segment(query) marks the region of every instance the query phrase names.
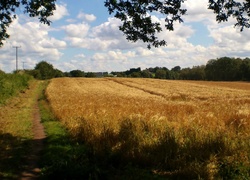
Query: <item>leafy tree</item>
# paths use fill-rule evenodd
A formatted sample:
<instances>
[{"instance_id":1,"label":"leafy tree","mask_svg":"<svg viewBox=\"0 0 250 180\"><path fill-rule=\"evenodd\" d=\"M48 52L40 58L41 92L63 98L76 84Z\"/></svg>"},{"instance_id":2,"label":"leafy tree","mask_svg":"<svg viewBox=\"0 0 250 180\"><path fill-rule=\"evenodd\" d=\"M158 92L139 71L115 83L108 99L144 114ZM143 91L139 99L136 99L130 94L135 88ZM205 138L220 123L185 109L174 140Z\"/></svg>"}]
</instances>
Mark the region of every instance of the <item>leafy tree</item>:
<instances>
[{"instance_id":1,"label":"leafy tree","mask_svg":"<svg viewBox=\"0 0 250 180\"><path fill-rule=\"evenodd\" d=\"M245 80L250 81L250 59L248 58L247 58L243 60L240 66L240 68L241 80Z\"/></svg>"},{"instance_id":2,"label":"leafy tree","mask_svg":"<svg viewBox=\"0 0 250 180\"><path fill-rule=\"evenodd\" d=\"M111 72L111 74L115 75L113 76L122 77L126 77L126 76L125 72Z\"/></svg>"},{"instance_id":3,"label":"leafy tree","mask_svg":"<svg viewBox=\"0 0 250 180\"><path fill-rule=\"evenodd\" d=\"M65 77L65 75L62 71L58 69L54 69L54 77L57 78L61 77Z\"/></svg>"},{"instance_id":4,"label":"leafy tree","mask_svg":"<svg viewBox=\"0 0 250 180\"><path fill-rule=\"evenodd\" d=\"M41 75L40 70L34 70L36 69L32 70L25 70L25 73L30 75L34 77L36 79L42 79Z\"/></svg>"},{"instance_id":5,"label":"leafy tree","mask_svg":"<svg viewBox=\"0 0 250 180\"><path fill-rule=\"evenodd\" d=\"M141 73L139 72L134 72L129 75L132 77L137 78L141 77Z\"/></svg>"},{"instance_id":6,"label":"leafy tree","mask_svg":"<svg viewBox=\"0 0 250 180\"><path fill-rule=\"evenodd\" d=\"M50 79L55 77L55 69L54 69L52 64L50 64L45 61L43 61L39 62L35 67L35 70L39 70L41 77L41 79L45 80L46 79Z\"/></svg>"},{"instance_id":7,"label":"leafy tree","mask_svg":"<svg viewBox=\"0 0 250 180\"><path fill-rule=\"evenodd\" d=\"M172 31L174 30L174 24L176 21L180 23L183 22L182 16L185 15L187 10L182 8L185 0L105 0L104 4L107 8L109 13L114 15L114 16L122 21L122 25L118 28L125 34L127 40L134 42L141 40L148 44L148 49L152 45L156 47L167 45L166 44L165 40L159 40L156 34L163 30L161 24L152 20L152 14L159 13L166 17L164 26L167 30ZM0 46L3 46L3 41L10 37L7 32L7 28L16 16L16 9L20 10L22 8L24 9L24 13L26 13L31 17L38 17L41 23L50 25L51 22L47 18L52 15L55 8L55 4L56 0L0 0L0 25L1 29L0 34ZM250 0L244 0L242 3L235 0L208 0L208 9L211 9L216 15L216 20L219 22L227 21L230 16L237 20L235 26L239 26L242 30L250 27L249 19L250 15Z\"/></svg>"},{"instance_id":8,"label":"leafy tree","mask_svg":"<svg viewBox=\"0 0 250 180\"><path fill-rule=\"evenodd\" d=\"M142 71L141 72L141 77L146 78L152 78L152 75L150 71L146 69Z\"/></svg>"},{"instance_id":9,"label":"leafy tree","mask_svg":"<svg viewBox=\"0 0 250 180\"><path fill-rule=\"evenodd\" d=\"M141 68L139 67L137 68L131 68L130 70L126 71L125 70L125 74L128 76L131 76L131 74L136 73L140 73L141 72Z\"/></svg>"},{"instance_id":10,"label":"leafy tree","mask_svg":"<svg viewBox=\"0 0 250 180\"><path fill-rule=\"evenodd\" d=\"M185 68L180 71L180 79L187 80L205 80L205 66L195 66L192 68Z\"/></svg>"},{"instance_id":11,"label":"leafy tree","mask_svg":"<svg viewBox=\"0 0 250 180\"><path fill-rule=\"evenodd\" d=\"M83 71L79 70L73 70L71 71L70 72L70 76L73 77L84 77L84 75L85 75Z\"/></svg>"},{"instance_id":12,"label":"leafy tree","mask_svg":"<svg viewBox=\"0 0 250 180\"><path fill-rule=\"evenodd\" d=\"M39 21L42 23L50 25L51 22L48 19L49 16L53 15L53 11L55 10L55 4L56 0L6 0L1 0L0 5L0 29L1 27L0 35L0 46L4 45L3 44L3 41L9 38L9 34L7 32L7 28L12 22L16 17L16 10L20 10L21 6L23 9L24 13L26 13L31 17L38 17Z\"/></svg>"},{"instance_id":13,"label":"leafy tree","mask_svg":"<svg viewBox=\"0 0 250 180\"><path fill-rule=\"evenodd\" d=\"M171 71L178 72L182 69L181 68L180 66L175 66L175 67L171 69Z\"/></svg>"},{"instance_id":14,"label":"leafy tree","mask_svg":"<svg viewBox=\"0 0 250 180\"><path fill-rule=\"evenodd\" d=\"M158 69L155 74L155 78L162 79L166 79L166 70L162 69Z\"/></svg>"},{"instance_id":15,"label":"leafy tree","mask_svg":"<svg viewBox=\"0 0 250 180\"><path fill-rule=\"evenodd\" d=\"M88 72L85 77L91 78L96 77L96 74L92 72Z\"/></svg>"},{"instance_id":16,"label":"leafy tree","mask_svg":"<svg viewBox=\"0 0 250 180\"><path fill-rule=\"evenodd\" d=\"M205 69L206 76L208 80L225 81L230 81L241 80L240 70L242 62L242 60L240 59L231 58L227 57L223 57L216 60L212 60L208 61L208 62Z\"/></svg>"}]
</instances>

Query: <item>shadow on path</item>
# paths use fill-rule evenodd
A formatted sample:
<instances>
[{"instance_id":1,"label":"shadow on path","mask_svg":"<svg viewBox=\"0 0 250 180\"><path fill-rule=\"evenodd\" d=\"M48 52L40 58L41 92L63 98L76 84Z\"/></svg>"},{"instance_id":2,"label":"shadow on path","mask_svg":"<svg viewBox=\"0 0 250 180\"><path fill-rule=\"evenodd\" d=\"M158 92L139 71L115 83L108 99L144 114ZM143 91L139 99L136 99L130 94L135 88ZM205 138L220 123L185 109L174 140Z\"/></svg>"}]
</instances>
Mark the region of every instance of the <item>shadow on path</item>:
<instances>
[{"instance_id":1,"label":"shadow on path","mask_svg":"<svg viewBox=\"0 0 250 180\"><path fill-rule=\"evenodd\" d=\"M44 140L46 136L44 130L44 128L41 122L41 119L38 105L38 101L37 101L34 107L33 120L33 131L34 137L32 142L31 143L31 148L29 153L27 156L25 163L24 170L21 175L20 179L23 180L36 179L41 171L38 165L38 164L40 157L40 152L42 151L44 144Z\"/></svg>"}]
</instances>

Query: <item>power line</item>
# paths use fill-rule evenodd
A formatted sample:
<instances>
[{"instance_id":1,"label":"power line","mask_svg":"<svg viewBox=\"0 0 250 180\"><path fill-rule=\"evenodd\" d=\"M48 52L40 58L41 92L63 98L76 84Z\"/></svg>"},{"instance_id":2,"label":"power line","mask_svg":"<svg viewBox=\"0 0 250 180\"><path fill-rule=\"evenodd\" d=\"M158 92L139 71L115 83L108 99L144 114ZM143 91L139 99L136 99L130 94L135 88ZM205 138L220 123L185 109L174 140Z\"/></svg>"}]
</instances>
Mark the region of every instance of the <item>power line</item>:
<instances>
[{"instance_id":1,"label":"power line","mask_svg":"<svg viewBox=\"0 0 250 180\"><path fill-rule=\"evenodd\" d=\"M18 48L21 48L21 46L13 46L13 48L16 48L16 71L18 71Z\"/></svg>"}]
</instances>

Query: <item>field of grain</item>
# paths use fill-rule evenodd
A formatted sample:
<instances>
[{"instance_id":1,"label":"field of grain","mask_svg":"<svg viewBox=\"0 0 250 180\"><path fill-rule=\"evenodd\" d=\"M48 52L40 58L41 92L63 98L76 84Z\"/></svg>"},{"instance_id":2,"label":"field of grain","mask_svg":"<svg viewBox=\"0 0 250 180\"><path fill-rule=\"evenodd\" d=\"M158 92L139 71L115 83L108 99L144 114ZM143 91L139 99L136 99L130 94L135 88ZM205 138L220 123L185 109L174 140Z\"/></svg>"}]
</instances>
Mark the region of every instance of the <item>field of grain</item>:
<instances>
[{"instance_id":1,"label":"field of grain","mask_svg":"<svg viewBox=\"0 0 250 180\"><path fill-rule=\"evenodd\" d=\"M212 82L190 81L175 81L148 79L110 78L91 79L83 78L60 78L51 80L46 92L47 97L53 111L57 117L77 141L86 143L92 148L95 155L114 166L129 163L135 164L140 167L146 167L156 174L162 174L169 177L183 177L212 179L219 178L250 177L250 140L250 84L239 82Z\"/></svg>"}]
</instances>

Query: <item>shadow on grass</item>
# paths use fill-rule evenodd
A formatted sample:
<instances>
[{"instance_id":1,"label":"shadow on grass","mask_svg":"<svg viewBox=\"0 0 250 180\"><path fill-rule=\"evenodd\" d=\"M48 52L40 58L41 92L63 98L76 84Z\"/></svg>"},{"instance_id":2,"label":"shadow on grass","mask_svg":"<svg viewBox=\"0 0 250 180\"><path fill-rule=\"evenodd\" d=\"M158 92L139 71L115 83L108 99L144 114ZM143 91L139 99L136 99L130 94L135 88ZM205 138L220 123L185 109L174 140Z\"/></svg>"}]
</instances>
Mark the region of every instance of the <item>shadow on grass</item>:
<instances>
[{"instance_id":1,"label":"shadow on grass","mask_svg":"<svg viewBox=\"0 0 250 180\"><path fill-rule=\"evenodd\" d=\"M107 128L102 132L101 136L95 137L88 141L88 135L93 134L90 129L86 129L82 126L82 131L79 131L77 137L79 150L65 150L66 154L70 154L72 162L66 167L69 169L73 167L79 167L79 170L85 173L82 177L90 179L152 179L214 179L218 178L227 179L244 179L249 178L250 169L248 165L248 159L239 159L239 152L234 152L234 148L230 147L230 143L227 142L225 136L219 135L209 137L199 138L199 133L191 131L185 134L186 142L182 143L179 141L174 130L167 128L165 132L157 142L149 144L144 143L143 139L149 135L147 127L138 128L138 124L134 124L135 120L125 119L121 124L119 132L114 133L111 129ZM82 118L83 124L88 123ZM64 174L68 169L64 168ZM76 173L73 179L77 179ZM72 155L76 152L76 156ZM237 144L236 140L234 143Z\"/></svg>"},{"instance_id":2,"label":"shadow on grass","mask_svg":"<svg viewBox=\"0 0 250 180\"><path fill-rule=\"evenodd\" d=\"M86 119L80 117L77 128L72 134L59 123L53 115L44 96L40 102L41 117L46 130L47 137L45 141L45 148L42 154L41 162L42 172L41 179L62 179L66 180L83 179L246 179L250 177L250 167L245 165L250 161L246 160L238 159L239 156L230 145L223 134L209 137L199 138L200 134L194 130L185 130L182 134L185 141L181 143L174 130L167 127L165 131L156 140L149 143L147 141L154 137L147 123L136 119L127 119L121 120L119 131L115 132L111 127L103 127L103 131L99 135L95 135L96 130L91 127ZM234 144L238 142L231 142Z\"/></svg>"},{"instance_id":3,"label":"shadow on grass","mask_svg":"<svg viewBox=\"0 0 250 180\"><path fill-rule=\"evenodd\" d=\"M40 173L35 171L35 168L39 167L37 165L39 153L34 150L33 146L38 146L42 143L43 139L33 140L27 139L23 139L19 137L14 137L13 135L0 132L0 179L17 179L21 177L29 177L32 175L38 175ZM21 173L25 171L25 175Z\"/></svg>"}]
</instances>

